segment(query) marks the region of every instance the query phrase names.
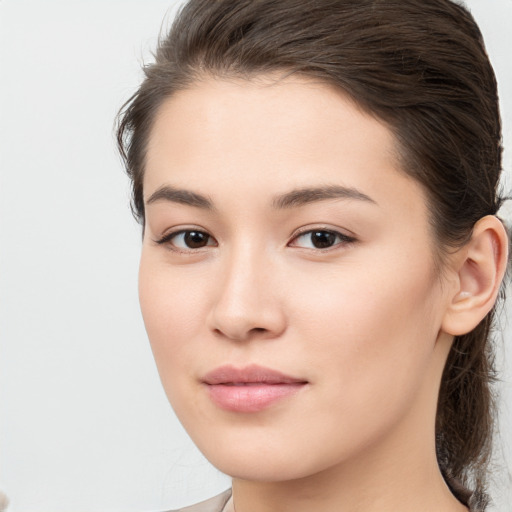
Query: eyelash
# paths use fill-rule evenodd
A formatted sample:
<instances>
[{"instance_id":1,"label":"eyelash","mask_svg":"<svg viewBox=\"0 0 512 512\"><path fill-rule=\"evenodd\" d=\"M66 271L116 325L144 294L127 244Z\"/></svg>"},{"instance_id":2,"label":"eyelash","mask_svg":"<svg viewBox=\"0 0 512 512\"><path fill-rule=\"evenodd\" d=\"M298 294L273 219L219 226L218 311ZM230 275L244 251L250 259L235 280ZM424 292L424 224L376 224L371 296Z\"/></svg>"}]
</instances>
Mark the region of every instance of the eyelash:
<instances>
[{"instance_id":1,"label":"eyelash","mask_svg":"<svg viewBox=\"0 0 512 512\"><path fill-rule=\"evenodd\" d=\"M315 228L313 229L307 229L303 231L299 232L293 236L292 240L289 244L293 242L306 235L318 234L319 233L331 235L335 237L338 241L332 245L328 247L324 248L316 248L318 247L305 248L305 249L322 252L326 252L330 250L334 250L342 245L346 246L355 242L356 242L356 237L347 235L335 230L324 228Z\"/></svg>"},{"instance_id":2,"label":"eyelash","mask_svg":"<svg viewBox=\"0 0 512 512\"><path fill-rule=\"evenodd\" d=\"M326 252L334 249L341 245L348 245L358 241L355 237L346 235L334 230L322 228L318 228L314 229L307 229L294 235L288 245L306 235L311 235L314 233L320 233L333 236L339 241L325 248L321 248L313 247L304 249L321 252ZM210 240L214 240L214 238L206 232L199 229L184 229L172 232L171 232L154 241L159 245L168 245L170 250L175 252L188 254L196 252L206 247L213 246L208 244L198 248L188 248L186 249L177 247L172 244L172 240L181 235L189 233L195 233L206 236Z\"/></svg>"},{"instance_id":3,"label":"eyelash","mask_svg":"<svg viewBox=\"0 0 512 512\"><path fill-rule=\"evenodd\" d=\"M159 239L154 241L160 245L167 245L169 249L175 252L188 254L196 252L201 249L208 246L208 245L198 248L188 248L186 249L177 247L172 244L172 240L181 235L189 233L195 233L199 234L204 235L210 239L214 240L213 237L206 232L202 230L198 229L182 229L180 230L171 232L165 235Z\"/></svg>"}]
</instances>

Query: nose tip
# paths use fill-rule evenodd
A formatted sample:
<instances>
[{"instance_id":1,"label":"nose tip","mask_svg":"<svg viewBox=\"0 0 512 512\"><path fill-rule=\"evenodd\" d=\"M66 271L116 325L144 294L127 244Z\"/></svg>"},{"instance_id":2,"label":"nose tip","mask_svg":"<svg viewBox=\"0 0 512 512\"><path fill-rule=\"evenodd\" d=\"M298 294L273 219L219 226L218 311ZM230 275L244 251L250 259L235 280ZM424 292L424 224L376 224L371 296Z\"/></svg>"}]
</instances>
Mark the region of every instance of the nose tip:
<instances>
[{"instance_id":1,"label":"nose tip","mask_svg":"<svg viewBox=\"0 0 512 512\"><path fill-rule=\"evenodd\" d=\"M267 299L263 304L256 300L253 300L257 297L249 297L251 300L250 306L246 298L244 303L239 295L225 298L216 305L213 311L212 320L212 324L213 330L217 336L222 336L231 340L246 341L252 339L268 339L275 338L282 334L285 328L285 319L279 307L272 301Z\"/></svg>"},{"instance_id":2,"label":"nose tip","mask_svg":"<svg viewBox=\"0 0 512 512\"><path fill-rule=\"evenodd\" d=\"M220 279L217 297L212 307L209 321L210 327L217 336L222 336L231 340L245 341L251 339L269 339L277 337L282 334L286 327L286 320L281 302L277 294L277 289L268 272L264 276L255 269L248 269L246 265L245 269L231 267L225 279Z\"/></svg>"}]
</instances>

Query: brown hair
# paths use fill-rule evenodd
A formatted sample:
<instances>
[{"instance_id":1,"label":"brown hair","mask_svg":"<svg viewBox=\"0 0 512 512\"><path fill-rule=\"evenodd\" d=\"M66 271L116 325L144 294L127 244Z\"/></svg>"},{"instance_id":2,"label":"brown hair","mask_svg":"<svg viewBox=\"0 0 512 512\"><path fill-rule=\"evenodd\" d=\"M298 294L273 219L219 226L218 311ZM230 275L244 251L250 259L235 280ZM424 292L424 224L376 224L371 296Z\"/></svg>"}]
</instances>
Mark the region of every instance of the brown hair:
<instances>
[{"instance_id":1,"label":"brown hair","mask_svg":"<svg viewBox=\"0 0 512 512\"><path fill-rule=\"evenodd\" d=\"M347 93L366 111L387 123L397 139L402 170L421 183L427 193L433 230L438 240L438 262L442 264L443 257L450 248L461 246L470 238L474 224L484 216L497 213L500 205L498 190L502 154L501 131L496 82L479 29L469 11L450 0L232 0L190 0L179 13L168 35L160 41L153 63L145 67L145 81L119 113L118 144L133 186L132 210L139 221L144 222L143 183L145 154L149 133L157 110L167 97L207 76L248 78L278 72L299 74L333 84ZM471 332L456 338L443 374L437 412L436 439L439 465L446 477L458 479L472 486L483 497L486 469L490 454L494 418L492 382L494 376L493 353L489 339L493 316L493 311Z\"/></svg>"}]
</instances>

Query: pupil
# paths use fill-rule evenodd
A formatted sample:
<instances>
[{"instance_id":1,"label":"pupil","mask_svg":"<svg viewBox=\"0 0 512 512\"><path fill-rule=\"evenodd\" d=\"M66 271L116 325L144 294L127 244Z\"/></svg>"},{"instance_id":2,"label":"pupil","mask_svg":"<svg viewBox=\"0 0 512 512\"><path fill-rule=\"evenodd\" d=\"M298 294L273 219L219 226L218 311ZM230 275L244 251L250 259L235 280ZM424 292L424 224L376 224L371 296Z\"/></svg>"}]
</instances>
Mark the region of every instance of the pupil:
<instances>
[{"instance_id":1,"label":"pupil","mask_svg":"<svg viewBox=\"0 0 512 512\"><path fill-rule=\"evenodd\" d=\"M317 248L325 248L330 247L334 244L336 235L332 233L324 231L320 231L312 233L312 241L313 245Z\"/></svg>"},{"instance_id":2,"label":"pupil","mask_svg":"<svg viewBox=\"0 0 512 512\"><path fill-rule=\"evenodd\" d=\"M208 240L208 236L200 232L191 231L186 233L184 238L186 245L190 248L200 248L206 246Z\"/></svg>"}]
</instances>

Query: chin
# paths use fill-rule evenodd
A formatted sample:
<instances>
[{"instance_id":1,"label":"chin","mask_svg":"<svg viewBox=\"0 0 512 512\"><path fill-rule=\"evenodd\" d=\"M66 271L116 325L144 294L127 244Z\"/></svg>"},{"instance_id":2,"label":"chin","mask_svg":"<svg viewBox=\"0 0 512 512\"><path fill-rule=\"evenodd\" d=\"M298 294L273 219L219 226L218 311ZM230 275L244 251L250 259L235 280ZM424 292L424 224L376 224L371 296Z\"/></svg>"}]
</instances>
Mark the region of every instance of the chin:
<instances>
[{"instance_id":1,"label":"chin","mask_svg":"<svg viewBox=\"0 0 512 512\"><path fill-rule=\"evenodd\" d=\"M222 442L209 442L205 443L197 442L199 448L212 465L225 474L236 479L259 482L281 482L301 479L321 472L339 464L346 458L350 457L350 453L335 453L317 449L316 443L310 443L309 450L304 448L303 444L291 443L287 445L285 438L278 442L269 435L269 439L253 437L250 442L229 438Z\"/></svg>"},{"instance_id":2,"label":"chin","mask_svg":"<svg viewBox=\"0 0 512 512\"><path fill-rule=\"evenodd\" d=\"M312 469L297 465L297 460L283 460L278 457L253 457L245 455L224 453L219 457L210 457L209 460L215 467L225 474L233 478L242 480L258 482L275 482L295 480L308 476L316 471Z\"/></svg>"}]
</instances>

